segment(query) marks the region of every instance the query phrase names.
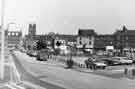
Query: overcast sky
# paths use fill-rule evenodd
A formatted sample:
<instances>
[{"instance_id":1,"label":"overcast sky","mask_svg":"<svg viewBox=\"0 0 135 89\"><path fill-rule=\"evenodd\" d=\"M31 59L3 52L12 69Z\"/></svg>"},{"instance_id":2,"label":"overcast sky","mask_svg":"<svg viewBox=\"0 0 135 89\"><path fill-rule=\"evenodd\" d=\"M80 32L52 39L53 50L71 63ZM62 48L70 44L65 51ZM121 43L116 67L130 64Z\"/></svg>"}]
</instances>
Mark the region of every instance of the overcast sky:
<instances>
[{"instance_id":1,"label":"overcast sky","mask_svg":"<svg viewBox=\"0 0 135 89\"><path fill-rule=\"evenodd\" d=\"M127 28L131 29L135 29L135 0L5 0L5 25L6 27L7 23L13 22L20 25L21 26L24 33L27 33L27 27L28 23L36 22L37 26L37 33L46 33L54 31L55 32L69 34L77 34L78 29L81 28L95 29L96 32L101 33L110 33L114 32L117 28L120 28L123 24L127 26Z\"/></svg>"}]
</instances>

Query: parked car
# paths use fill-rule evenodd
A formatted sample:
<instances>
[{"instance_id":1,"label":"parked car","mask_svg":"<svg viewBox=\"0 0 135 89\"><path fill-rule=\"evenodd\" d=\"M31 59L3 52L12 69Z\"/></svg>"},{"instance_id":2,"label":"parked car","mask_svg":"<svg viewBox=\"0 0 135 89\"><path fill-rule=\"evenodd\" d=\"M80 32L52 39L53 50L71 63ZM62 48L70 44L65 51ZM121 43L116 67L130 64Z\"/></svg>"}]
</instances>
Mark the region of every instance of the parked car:
<instances>
[{"instance_id":1,"label":"parked car","mask_svg":"<svg viewBox=\"0 0 135 89\"><path fill-rule=\"evenodd\" d=\"M36 57L37 56L37 52L32 50L28 50L27 52L27 56L28 55L32 57Z\"/></svg>"},{"instance_id":2,"label":"parked car","mask_svg":"<svg viewBox=\"0 0 135 89\"><path fill-rule=\"evenodd\" d=\"M48 57L48 54L46 50L41 50L37 52L37 60L42 61L47 61Z\"/></svg>"},{"instance_id":3,"label":"parked car","mask_svg":"<svg viewBox=\"0 0 135 89\"><path fill-rule=\"evenodd\" d=\"M104 63L108 65L107 66L119 65L118 64L120 63L118 61L114 60L111 58L102 58L101 60L106 62Z\"/></svg>"},{"instance_id":4,"label":"parked car","mask_svg":"<svg viewBox=\"0 0 135 89\"><path fill-rule=\"evenodd\" d=\"M114 60L120 64L132 64L133 62L133 60L131 60L127 57L112 57L112 60Z\"/></svg>"},{"instance_id":5,"label":"parked car","mask_svg":"<svg viewBox=\"0 0 135 89\"><path fill-rule=\"evenodd\" d=\"M106 65L104 61L94 59L94 61L92 58L88 58L90 59L85 60L85 63L88 69L89 68L94 69L92 68L96 69L98 68L105 69L107 67L107 63Z\"/></svg>"},{"instance_id":6,"label":"parked car","mask_svg":"<svg viewBox=\"0 0 135 89\"><path fill-rule=\"evenodd\" d=\"M107 67L107 63L106 65L105 61L100 60L99 62L99 60L97 61L92 62L94 63L95 69L99 68L104 69Z\"/></svg>"}]
</instances>

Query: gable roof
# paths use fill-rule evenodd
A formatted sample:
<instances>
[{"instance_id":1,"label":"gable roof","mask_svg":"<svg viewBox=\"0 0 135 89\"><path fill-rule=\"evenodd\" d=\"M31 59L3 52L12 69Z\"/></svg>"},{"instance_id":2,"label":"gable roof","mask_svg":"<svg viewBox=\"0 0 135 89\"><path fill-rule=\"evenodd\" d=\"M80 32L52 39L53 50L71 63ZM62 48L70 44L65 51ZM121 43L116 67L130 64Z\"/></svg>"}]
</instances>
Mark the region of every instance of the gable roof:
<instances>
[{"instance_id":1,"label":"gable roof","mask_svg":"<svg viewBox=\"0 0 135 89\"><path fill-rule=\"evenodd\" d=\"M94 29L79 29L78 34L78 35L83 36L93 36L91 35L95 36L96 35L96 31L95 33Z\"/></svg>"}]
</instances>

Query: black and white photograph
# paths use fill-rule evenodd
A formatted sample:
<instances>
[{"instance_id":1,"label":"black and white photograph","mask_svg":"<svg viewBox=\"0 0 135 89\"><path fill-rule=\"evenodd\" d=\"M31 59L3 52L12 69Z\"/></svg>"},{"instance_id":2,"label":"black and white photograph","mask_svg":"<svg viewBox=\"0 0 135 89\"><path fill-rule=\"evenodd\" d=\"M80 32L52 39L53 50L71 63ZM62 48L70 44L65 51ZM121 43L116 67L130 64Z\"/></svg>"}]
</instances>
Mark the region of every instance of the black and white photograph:
<instances>
[{"instance_id":1,"label":"black and white photograph","mask_svg":"<svg viewBox=\"0 0 135 89\"><path fill-rule=\"evenodd\" d=\"M135 0L0 0L0 89L135 89Z\"/></svg>"}]
</instances>

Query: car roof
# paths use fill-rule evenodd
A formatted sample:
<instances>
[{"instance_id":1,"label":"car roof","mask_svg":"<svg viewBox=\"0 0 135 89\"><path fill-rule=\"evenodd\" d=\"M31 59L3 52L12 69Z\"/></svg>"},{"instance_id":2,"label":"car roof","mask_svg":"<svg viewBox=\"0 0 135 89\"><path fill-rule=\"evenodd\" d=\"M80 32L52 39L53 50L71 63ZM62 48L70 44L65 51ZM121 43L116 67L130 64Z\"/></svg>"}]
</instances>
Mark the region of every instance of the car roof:
<instances>
[{"instance_id":1,"label":"car roof","mask_svg":"<svg viewBox=\"0 0 135 89\"><path fill-rule=\"evenodd\" d=\"M129 58L127 57L111 57L114 58Z\"/></svg>"}]
</instances>

